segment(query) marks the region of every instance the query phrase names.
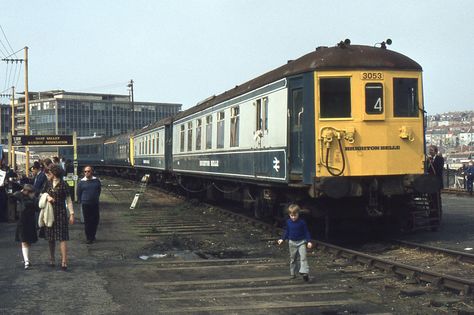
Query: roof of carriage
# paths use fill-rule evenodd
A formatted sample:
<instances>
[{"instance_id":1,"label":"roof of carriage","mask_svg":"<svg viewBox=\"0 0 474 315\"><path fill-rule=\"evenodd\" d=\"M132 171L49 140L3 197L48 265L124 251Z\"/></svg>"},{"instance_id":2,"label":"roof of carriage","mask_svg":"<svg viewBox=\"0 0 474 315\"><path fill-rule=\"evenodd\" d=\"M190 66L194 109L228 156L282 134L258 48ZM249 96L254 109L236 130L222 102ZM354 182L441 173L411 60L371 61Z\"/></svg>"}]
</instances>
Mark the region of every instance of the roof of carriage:
<instances>
[{"instance_id":1,"label":"roof of carriage","mask_svg":"<svg viewBox=\"0 0 474 315\"><path fill-rule=\"evenodd\" d=\"M307 54L297 59L288 61L288 63L231 89L221 94L212 96L185 111L181 112L174 116L174 120L182 118L256 89L276 81L280 79L312 71L349 70L363 69L364 70L392 70L421 71L422 67L416 62L410 58L400 53L385 48L360 45L352 45L341 42L337 46L331 47L319 47L314 51Z\"/></svg>"}]
</instances>

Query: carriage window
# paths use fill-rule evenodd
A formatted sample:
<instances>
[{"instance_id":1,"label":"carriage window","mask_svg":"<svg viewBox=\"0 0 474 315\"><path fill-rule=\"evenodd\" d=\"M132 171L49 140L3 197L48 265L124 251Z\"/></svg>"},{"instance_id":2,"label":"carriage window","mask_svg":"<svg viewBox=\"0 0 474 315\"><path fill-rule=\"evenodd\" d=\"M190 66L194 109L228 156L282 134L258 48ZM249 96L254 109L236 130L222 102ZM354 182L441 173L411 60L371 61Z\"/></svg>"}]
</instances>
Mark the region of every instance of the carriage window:
<instances>
[{"instance_id":1,"label":"carriage window","mask_svg":"<svg viewBox=\"0 0 474 315\"><path fill-rule=\"evenodd\" d=\"M159 133L157 133L156 136L155 140L156 142L156 154L159 154L160 150L159 149Z\"/></svg>"},{"instance_id":2,"label":"carriage window","mask_svg":"<svg viewBox=\"0 0 474 315\"><path fill-rule=\"evenodd\" d=\"M193 129L192 131L193 126L192 122L188 122L188 137L187 142L188 140L187 147L187 151L192 151L192 142L193 134L192 136L193 131Z\"/></svg>"},{"instance_id":3,"label":"carriage window","mask_svg":"<svg viewBox=\"0 0 474 315\"><path fill-rule=\"evenodd\" d=\"M211 149L212 147L212 115L210 115L206 117L206 149Z\"/></svg>"},{"instance_id":4,"label":"carriage window","mask_svg":"<svg viewBox=\"0 0 474 315\"><path fill-rule=\"evenodd\" d=\"M156 135L153 135L152 138L152 149L151 154L156 154L156 148L155 144L156 140L155 142L156 138Z\"/></svg>"},{"instance_id":5,"label":"carriage window","mask_svg":"<svg viewBox=\"0 0 474 315\"><path fill-rule=\"evenodd\" d=\"M225 114L223 111L218 113L217 124L217 148L224 148L224 122Z\"/></svg>"},{"instance_id":6,"label":"carriage window","mask_svg":"<svg viewBox=\"0 0 474 315\"><path fill-rule=\"evenodd\" d=\"M256 131L260 130L263 131L268 129L268 99L266 96L265 98L257 99L255 103L254 104L256 108Z\"/></svg>"},{"instance_id":7,"label":"carriage window","mask_svg":"<svg viewBox=\"0 0 474 315\"><path fill-rule=\"evenodd\" d=\"M148 136L148 145L147 154L151 154L152 153L151 148L151 143L152 141L151 136L152 135Z\"/></svg>"},{"instance_id":8,"label":"carriage window","mask_svg":"<svg viewBox=\"0 0 474 315\"><path fill-rule=\"evenodd\" d=\"M184 152L184 148L185 132L185 128L184 124L180 126L180 152Z\"/></svg>"},{"instance_id":9,"label":"carriage window","mask_svg":"<svg viewBox=\"0 0 474 315\"><path fill-rule=\"evenodd\" d=\"M418 99L418 80L411 78L394 78L393 82L394 100L394 117L418 117L419 108Z\"/></svg>"},{"instance_id":10,"label":"carriage window","mask_svg":"<svg viewBox=\"0 0 474 315\"><path fill-rule=\"evenodd\" d=\"M201 150L201 129L202 121L201 119L197 119L196 124L196 150Z\"/></svg>"},{"instance_id":11,"label":"carriage window","mask_svg":"<svg viewBox=\"0 0 474 315\"><path fill-rule=\"evenodd\" d=\"M344 118L351 117L351 101L350 78L321 78L319 82L320 88L320 118Z\"/></svg>"},{"instance_id":12,"label":"carriage window","mask_svg":"<svg viewBox=\"0 0 474 315\"><path fill-rule=\"evenodd\" d=\"M380 83L367 83L365 87L365 92L366 114L381 114L384 112L383 93L383 85Z\"/></svg>"},{"instance_id":13,"label":"carriage window","mask_svg":"<svg viewBox=\"0 0 474 315\"><path fill-rule=\"evenodd\" d=\"M231 109L231 118L230 143L230 147L238 147L239 145L239 107L237 106L232 108Z\"/></svg>"}]
</instances>

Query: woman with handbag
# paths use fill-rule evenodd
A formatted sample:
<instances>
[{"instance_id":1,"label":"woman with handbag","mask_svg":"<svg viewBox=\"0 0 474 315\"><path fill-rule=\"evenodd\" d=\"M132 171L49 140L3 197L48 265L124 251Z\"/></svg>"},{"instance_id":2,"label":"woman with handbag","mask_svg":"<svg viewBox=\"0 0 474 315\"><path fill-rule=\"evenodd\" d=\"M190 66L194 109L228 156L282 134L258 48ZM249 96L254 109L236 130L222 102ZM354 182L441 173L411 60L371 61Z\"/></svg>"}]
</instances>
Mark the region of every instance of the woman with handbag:
<instances>
[{"instance_id":1,"label":"woman with handbag","mask_svg":"<svg viewBox=\"0 0 474 315\"><path fill-rule=\"evenodd\" d=\"M72 201L69 195L69 189L67 184L63 181L62 176L63 171L59 165L52 164L46 171L46 175L48 179L43 191L48 194L47 201L53 205L54 221L51 227L44 227L44 238L49 241L50 257L50 266L55 267L55 253L56 241L60 241L61 261L61 269L65 272L67 269L68 258L67 255L67 242L69 239L69 224L74 224L74 211ZM66 207L66 202L69 210L69 215Z\"/></svg>"}]
</instances>

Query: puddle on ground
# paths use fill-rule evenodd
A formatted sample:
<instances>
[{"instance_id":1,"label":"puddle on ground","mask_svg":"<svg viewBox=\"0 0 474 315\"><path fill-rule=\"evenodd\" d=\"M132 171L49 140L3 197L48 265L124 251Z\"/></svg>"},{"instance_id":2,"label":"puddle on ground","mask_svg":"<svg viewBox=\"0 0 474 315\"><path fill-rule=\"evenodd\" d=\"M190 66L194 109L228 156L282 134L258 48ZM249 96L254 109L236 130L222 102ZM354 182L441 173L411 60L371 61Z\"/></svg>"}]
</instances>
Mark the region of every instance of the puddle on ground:
<instances>
[{"instance_id":1,"label":"puddle on ground","mask_svg":"<svg viewBox=\"0 0 474 315\"><path fill-rule=\"evenodd\" d=\"M177 251L172 251L165 253L157 253L149 255L139 255L138 258L145 261L147 260L154 259L159 259L173 257L177 258L181 260L189 260L206 259L206 257L203 257L201 253L196 253L192 251L188 250L175 250Z\"/></svg>"},{"instance_id":2,"label":"puddle on ground","mask_svg":"<svg viewBox=\"0 0 474 315\"><path fill-rule=\"evenodd\" d=\"M174 257L181 260L187 260L210 259L219 259L240 258L244 258L248 256L245 252L237 250L230 250L218 251L208 252L210 251L203 252L187 250L172 250L165 253L158 253L143 255L139 255L138 258L145 261L151 259L158 259Z\"/></svg>"}]
</instances>

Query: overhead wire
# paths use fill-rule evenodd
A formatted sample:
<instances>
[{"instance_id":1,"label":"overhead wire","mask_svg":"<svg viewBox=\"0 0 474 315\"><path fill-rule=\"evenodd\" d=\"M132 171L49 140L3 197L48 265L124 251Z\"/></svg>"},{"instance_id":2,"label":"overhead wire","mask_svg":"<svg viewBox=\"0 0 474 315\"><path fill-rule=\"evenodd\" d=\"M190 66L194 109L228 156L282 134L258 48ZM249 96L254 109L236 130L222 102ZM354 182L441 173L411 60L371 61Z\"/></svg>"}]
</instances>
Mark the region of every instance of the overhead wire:
<instances>
[{"instance_id":1,"label":"overhead wire","mask_svg":"<svg viewBox=\"0 0 474 315\"><path fill-rule=\"evenodd\" d=\"M5 72L5 78L4 89L7 89L8 84L7 86L7 84L8 80L7 82L8 70L8 62L7 65L5 69L6 69Z\"/></svg>"},{"instance_id":2,"label":"overhead wire","mask_svg":"<svg viewBox=\"0 0 474 315\"><path fill-rule=\"evenodd\" d=\"M3 56L5 59L6 55L6 54L0 46L0 52ZM0 41L2 44L3 46L3 42Z\"/></svg>"},{"instance_id":3,"label":"overhead wire","mask_svg":"<svg viewBox=\"0 0 474 315\"><path fill-rule=\"evenodd\" d=\"M0 30L1 30L6 41L11 50L15 56L15 57L19 58L16 56L16 52L13 52L13 49L4 31L2 26L1 25L0 23ZM8 51L7 49L6 51Z\"/></svg>"},{"instance_id":4,"label":"overhead wire","mask_svg":"<svg viewBox=\"0 0 474 315\"><path fill-rule=\"evenodd\" d=\"M19 80L21 75L22 67L23 63L20 63L20 65L18 71L18 75L16 83L17 84L13 85L18 87Z\"/></svg>"}]
</instances>

